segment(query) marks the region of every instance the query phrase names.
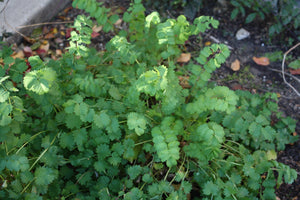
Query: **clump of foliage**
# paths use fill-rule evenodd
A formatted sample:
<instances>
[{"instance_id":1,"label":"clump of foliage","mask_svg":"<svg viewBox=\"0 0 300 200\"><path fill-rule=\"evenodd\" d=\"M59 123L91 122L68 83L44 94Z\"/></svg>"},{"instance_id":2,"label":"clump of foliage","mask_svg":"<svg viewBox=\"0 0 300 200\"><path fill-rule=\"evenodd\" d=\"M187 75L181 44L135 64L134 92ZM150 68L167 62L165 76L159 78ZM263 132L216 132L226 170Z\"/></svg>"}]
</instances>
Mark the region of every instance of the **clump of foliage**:
<instances>
[{"instance_id":1,"label":"clump of foliage","mask_svg":"<svg viewBox=\"0 0 300 200\"><path fill-rule=\"evenodd\" d=\"M140 0L136 0L123 16L123 20L128 23L128 30L119 33L106 44L106 51L100 52L88 47L92 24L91 18L80 15L75 21L74 26L77 30L71 34L69 51L59 60L42 61L38 56L31 56L28 61L11 58L12 50L5 46L0 52L0 147L1 199L171 199L187 199L192 190L198 190L199 196L194 199L275 199L274 189L283 182L292 183L297 175L296 171L283 164L276 161L276 150L283 150L286 144L296 140L291 134L295 128L295 121L290 118L282 118L278 111L276 94L268 94L261 96L243 91L235 92L226 87L209 84L209 80L213 71L224 63L230 52L226 45L214 44L201 50L196 58L184 67L178 65L175 60L181 53L185 43L191 35L196 35L212 27L217 28L219 22L212 18L203 16L196 18L191 25L183 15L175 19L161 20L158 13L154 12L147 16ZM90 11L90 15L98 19L109 10L102 8L102 15L96 16L98 10L96 0L77 0L72 3ZM190 87L184 88L179 84L178 74L188 77ZM108 19L102 26L113 27ZM31 65L31 71L27 70L27 63Z\"/></svg>"},{"instance_id":2,"label":"clump of foliage","mask_svg":"<svg viewBox=\"0 0 300 200\"><path fill-rule=\"evenodd\" d=\"M264 20L268 17L271 22L271 26L268 28L270 37L273 38L280 35L284 34L288 31L291 37L290 41L296 40L300 41L299 33L300 9L297 5L297 2L294 0L281 0L277 1L249 0L231 0L230 3L234 8L231 13L231 18L232 20L236 18L240 15L245 19L245 23L249 23L257 19Z\"/></svg>"}]
</instances>

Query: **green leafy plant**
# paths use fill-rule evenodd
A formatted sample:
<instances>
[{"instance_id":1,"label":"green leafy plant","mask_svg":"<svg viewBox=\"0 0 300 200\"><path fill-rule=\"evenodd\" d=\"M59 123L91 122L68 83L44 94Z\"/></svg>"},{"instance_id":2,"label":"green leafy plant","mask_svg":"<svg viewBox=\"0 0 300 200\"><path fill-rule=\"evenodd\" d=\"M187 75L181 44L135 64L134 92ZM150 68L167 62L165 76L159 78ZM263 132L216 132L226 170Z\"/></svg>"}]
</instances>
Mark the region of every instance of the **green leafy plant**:
<instances>
[{"instance_id":1,"label":"green leafy plant","mask_svg":"<svg viewBox=\"0 0 300 200\"><path fill-rule=\"evenodd\" d=\"M235 92L226 87L209 84L212 72L223 64L230 53L226 45L216 44L204 48L184 68L175 62L182 52L183 46L190 36L199 34L212 27L217 28L219 22L212 18L203 16L196 18L191 25L184 16L162 22L158 13L144 14L145 9L139 0L135 1L123 16L123 20L129 24L127 31L121 31L106 44L106 51L100 52L88 47L92 25L90 17L78 16L74 23L76 30L71 35L69 52L65 53L61 59L45 61L36 56L29 58L28 63L21 59L12 59L12 48L4 46L0 53L0 157L0 177L1 183L0 198L13 199L186 199L193 189L197 189L201 199L274 199L274 188L283 182L292 183L297 175L296 171L276 161L276 150L283 150L285 145L296 140L291 134L295 128L295 121L290 118L282 118L278 111L276 95L266 93L263 97L245 92ZM99 9L88 6L96 1L77 0L72 3L92 13ZM178 74L188 77L190 87L184 88L179 84ZM31 64L31 72L27 71L27 64Z\"/></svg>"},{"instance_id":2,"label":"green leafy plant","mask_svg":"<svg viewBox=\"0 0 300 200\"><path fill-rule=\"evenodd\" d=\"M269 33L268 33L271 38L282 35L283 32L288 31L290 35L290 41L299 40L298 33L300 17L299 12L300 14L300 8L296 6L297 2L294 0L279 0L278 3L274 4L277 1L263 1L257 0L253 1L245 0L247 1L235 0L231 0L230 3L234 7L231 13L231 20L236 19L239 14L245 19L245 23L249 23L254 21L256 19L260 18L260 20L264 20L268 17L271 21L271 25L268 28Z\"/></svg>"},{"instance_id":3,"label":"green leafy plant","mask_svg":"<svg viewBox=\"0 0 300 200\"><path fill-rule=\"evenodd\" d=\"M234 8L231 13L231 19L234 19L240 14L244 17L246 17L245 23L249 23L253 21L256 17L258 17L262 20L263 20L267 17L265 16L268 15L271 13L272 9L271 3L269 2L262 1L258 0L251 1L247 0L245 1L235 0L231 0L230 2L234 7ZM247 13L247 10L249 10L250 8L251 12L252 13L248 14ZM247 17L246 16L246 14L247 14Z\"/></svg>"}]
</instances>

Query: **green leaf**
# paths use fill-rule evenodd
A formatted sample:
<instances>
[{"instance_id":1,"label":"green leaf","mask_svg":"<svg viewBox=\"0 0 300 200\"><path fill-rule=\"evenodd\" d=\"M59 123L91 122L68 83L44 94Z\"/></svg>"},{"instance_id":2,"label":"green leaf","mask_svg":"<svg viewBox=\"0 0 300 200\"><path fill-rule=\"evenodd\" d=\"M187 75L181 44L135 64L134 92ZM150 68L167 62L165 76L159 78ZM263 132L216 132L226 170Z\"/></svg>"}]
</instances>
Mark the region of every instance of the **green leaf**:
<instances>
[{"instance_id":1,"label":"green leaf","mask_svg":"<svg viewBox=\"0 0 300 200\"><path fill-rule=\"evenodd\" d=\"M136 83L136 87L139 92L145 92L145 93L150 95L151 96L159 95L159 92L166 90L168 85L168 81L166 77L167 75L168 69L164 66L158 66L160 67L155 67L154 70L148 71L142 74L139 78Z\"/></svg>"},{"instance_id":2,"label":"green leaf","mask_svg":"<svg viewBox=\"0 0 300 200\"><path fill-rule=\"evenodd\" d=\"M79 152L80 151L83 151L84 149L84 145L87 141L88 138L86 129L82 128L83 129L73 131L72 133L74 137L74 140L78 147Z\"/></svg>"},{"instance_id":3,"label":"green leaf","mask_svg":"<svg viewBox=\"0 0 300 200\"><path fill-rule=\"evenodd\" d=\"M5 102L9 97L10 93L7 91L1 88L0 89L0 103Z\"/></svg>"},{"instance_id":4,"label":"green leaf","mask_svg":"<svg viewBox=\"0 0 300 200\"><path fill-rule=\"evenodd\" d=\"M158 155L159 158L164 162L166 161L167 166L170 167L177 165L177 161L180 157L179 152L180 150L179 145L180 143L178 142L177 135L181 134L183 131L183 125L181 121L180 120L174 121L176 120L172 117L165 117L162 122L160 126L157 126L152 129L151 132L153 138L154 146Z\"/></svg>"},{"instance_id":5,"label":"green leaf","mask_svg":"<svg viewBox=\"0 0 300 200\"><path fill-rule=\"evenodd\" d=\"M96 126L100 128L104 128L108 126L111 122L110 116L105 112L107 111L102 111L98 114L95 114L94 117L94 122Z\"/></svg>"},{"instance_id":6,"label":"green leaf","mask_svg":"<svg viewBox=\"0 0 300 200\"><path fill-rule=\"evenodd\" d=\"M113 86L111 86L110 90L109 88L109 93L114 99L119 101L119 99L120 101L122 97L117 87Z\"/></svg>"},{"instance_id":7,"label":"green leaf","mask_svg":"<svg viewBox=\"0 0 300 200\"><path fill-rule=\"evenodd\" d=\"M186 181L182 181L181 183L181 187L179 188L182 188L185 194L189 194L191 192L192 188L192 184L191 183Z\"/></svg>"},{"instance_id":8,"label":"green leaf","mask_svg":"<svg viewBox=\"0 0 300 200\"><path fill-rule=\"evenodd\" d=\"M255 18L257 14L258 13L252 13L248 15L245 21L246 24L252 22Z\"/></svg>"},{"instance_id":9,"label":"green leaf","mask_svg":"<svg viewBox=\"0 0 300 200\"><path fill-rule=\"evenodd\" d=\"M133 165L135 166L130 166L127 171L127 172L130 177L130 179L134 180L135 179L142 173L142 167L138 165Z\"/></svg>"},{"instance_id":10,"label":"green leaf","mask_svg":"<svg viewBox=\"0 0 300 200\"><path fill-rule=\"evenodd\" d=\"M295 69L300 69L300 59L296 59L298 60L295 60L288 64L288 67Z\"/></svg>"},{"instance_id":11,"label":"green leaf","mask_svg":"<svg viewBox=\"0 0 300 200\"><path fill-rule=\"evenodd\" d=\"M128 128L131 130L135 130L136 134L140 136L143 134L146 128L147 121L143 114L136 113L132 113L134 112L128 114L127 121Z\"/></svg>"},{"instance_id":12,"label":"green leaf","mask_svg":"<svg viewBox=\"0 0 300 200\"><path fill-rule=\"evenodd\" d=\"M29 162L27 158L28 157L16 155L11 155L13 156L10 156L6 162L6 166L9 170L13 171L17 171L22 170L20 171L25 171L29 169Z\"/></svg>"},{"instance_id":13,"label":"green leaf","mask_svg":"<svg viewBox=\"0 0 300 200\"><path fill-rule=\"evenodd\" d=\"M230 17L232 20L236 18L239 12L238 8L236 8L231 12L231 16Z\"/></svg>"},{"instance_id":14,"label":"green leaf","mask_svg":"<svg viewBox=\"0 0 300 200\"><path fill-rule=\"evenodd\" d=\"M99 160L94 163L94 168L100 173L104 172L108 167L109 169L109 167L108 163L104 160Z\"/></svg>"},{"instance_id":15,"label":"green leaf","mask_svg":"<svg viewBox=\"0 0 300 200\"><path fill-rule=\"evenodd\" d=\"M35 171L34 176L35 174L36 179L35 180L35 184L44 186L48 185L54 181L58 176L58 171L54 169L46 167L38 167Z\"/></svg>"},{"instance_id":16,"label":"green leaf","mask_svg":"<svg viewBox=\"0 0 300 200\"><path fill-rule=\"evenodd\" d=\"M32 69L39 69L44 66L44 64L40 57L36 55L37 56L32 56L28 58L28 60Z\"/></svg>"},{"instance_id":17,"label":"green leaf","mask_svg":"<svg viewBox=\"0 0 300 200\"><path fill-rule=\"evenodd\" d=\"M6 77L0 77L0 84L1 84L9 78L9 76L4 76Z\"/></svg>"},{"instance_id":18,"label":"green leaf","mask_svg":"<svg viewBox=\"0 0 300 200\"><path fill-rule=\"evenodd\" d=\"M0 126L4 126L8 125L11 121L11 117L9 116L11 112L13 107L11 107L13 106L9 104L6 102L2 102L4 103L0 103Z\"/></svg>"},{"instance_id":19,"label":"green leaf","mask_svg":"<svg viewBox=\"0 0 300 200\"><path fill-rule=\"evenodd\" d=\"M219 189L218 185L215 184L211 181L207 182L204 184L203 190L203 193L206 195L217 195L219 191Z\"/></svg>"},{"instance_id":20,"label":"green leaf","mask_svg":"<svg viewBox=\"0 0 300 200\"><path fill-rule=\"evenodd\" d=\"M26 74L24 78L24 86L25 88L38 94L41 95L48 92L56 79L56 72L50 68L43 68L43 69L32 71Z\"/></svg>"}]
</instances>

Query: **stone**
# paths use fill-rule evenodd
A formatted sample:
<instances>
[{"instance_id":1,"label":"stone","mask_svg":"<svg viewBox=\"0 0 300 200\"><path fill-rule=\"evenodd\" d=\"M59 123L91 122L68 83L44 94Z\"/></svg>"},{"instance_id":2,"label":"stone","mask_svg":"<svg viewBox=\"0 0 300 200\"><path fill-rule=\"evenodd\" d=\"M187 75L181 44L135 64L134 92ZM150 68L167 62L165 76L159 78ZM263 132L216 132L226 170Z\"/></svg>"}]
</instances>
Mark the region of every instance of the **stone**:
<instances>
[{"instance_id":1,"label":"stone","mask_svg":"<svg viewBox=\"0 0 300 200\"><path fill-rule=\"evenodd\" d=\"M243 28L242 28L238 30L236 34L236 38L237 40L241 40L246 38L250 36L250 33L246 30Z\"/></svg>"}]
</instances>

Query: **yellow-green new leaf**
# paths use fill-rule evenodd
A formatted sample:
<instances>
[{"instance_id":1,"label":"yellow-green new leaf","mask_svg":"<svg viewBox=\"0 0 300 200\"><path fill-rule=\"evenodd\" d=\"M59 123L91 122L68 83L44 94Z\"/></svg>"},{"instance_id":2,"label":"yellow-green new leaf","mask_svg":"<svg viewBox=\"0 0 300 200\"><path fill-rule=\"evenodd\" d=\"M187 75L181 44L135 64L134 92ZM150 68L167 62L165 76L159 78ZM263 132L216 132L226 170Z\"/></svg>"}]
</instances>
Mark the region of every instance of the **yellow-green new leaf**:
<instances>
[{"instance_id":1,"label":"yellow-green new leaf","mask_svg":"<svg viewBox=\"0 0 300 200\"><path fill-rule=\"evenodd\" d=\"M47 93L48 93L56 78L56 72L50 68L43 68L43 69L32 71L26 74L24 78L24 87L28 90L32 91L40 95Z\"/></svg>"}]
</instances>

